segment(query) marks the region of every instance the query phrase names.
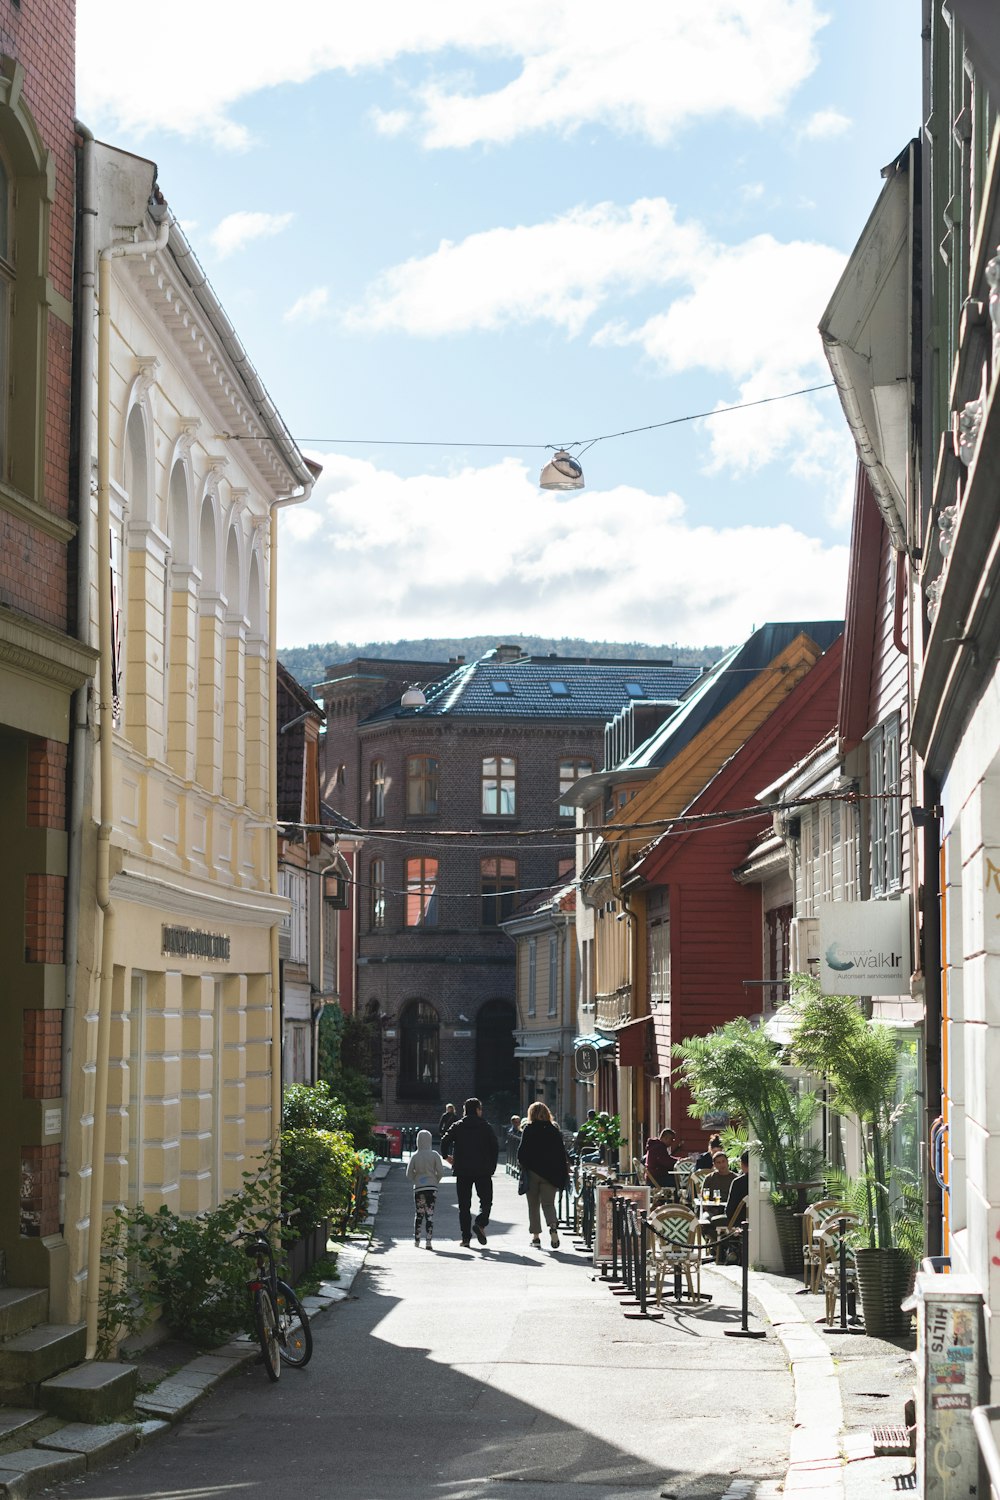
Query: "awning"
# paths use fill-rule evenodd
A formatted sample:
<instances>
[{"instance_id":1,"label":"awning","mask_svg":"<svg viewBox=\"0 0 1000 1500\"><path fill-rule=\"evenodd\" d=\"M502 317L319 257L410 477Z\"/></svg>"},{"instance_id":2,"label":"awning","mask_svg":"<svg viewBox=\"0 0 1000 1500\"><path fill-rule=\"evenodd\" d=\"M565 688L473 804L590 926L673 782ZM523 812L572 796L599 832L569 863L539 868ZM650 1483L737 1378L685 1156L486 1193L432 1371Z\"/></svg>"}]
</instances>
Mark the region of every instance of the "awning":
<instances>
[{"instance_id":1,"label":"awning","mask_svg":"<svg viewBox=\"0 0 1000 1500\"><path fill-rule=\"evenodd\" d=\"M543 1059L554 1054L555 1049L542 1046L538 1047L520 1046L516 1046L514 1050L514 1055L516 1059Z\"/></svg>"},{"instance_id":2,"label":"awning","mask_svg":"<svg viewBox=\"0 0 1000 1500\"><path fill-rule=\"evenodd\" d=\"M639 1067L652 1060L653 1044L651 1016L645 1016L618 1028L616 1033L619 1065L626 1067Z\"/></svg>"},{"instance_id":3,"label":"awning","mask_svg":"<svg viewBox=\"0 0 1000 1500\"><path fill-rule=\"evenodd\" d=\"M577 1036L573 1040L573 1046L574 1050L584 1045L589 1045L600 1051L613 1048L615 1044L614 1039L598 1033Z\"/></svg>"}]
</instances>

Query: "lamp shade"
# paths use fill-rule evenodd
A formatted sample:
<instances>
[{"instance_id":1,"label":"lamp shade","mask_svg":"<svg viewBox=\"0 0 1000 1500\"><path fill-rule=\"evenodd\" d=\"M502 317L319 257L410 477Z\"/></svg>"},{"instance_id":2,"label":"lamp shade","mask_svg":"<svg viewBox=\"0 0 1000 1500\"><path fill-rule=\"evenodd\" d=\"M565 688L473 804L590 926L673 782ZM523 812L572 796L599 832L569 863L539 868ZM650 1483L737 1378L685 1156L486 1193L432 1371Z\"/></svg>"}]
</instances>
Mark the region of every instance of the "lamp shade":
<instances>
[{"instance_id":1,"label":"lamp shade","mask_svg":"<svg viewBox=\"0 0 1000 1500\"><path fill-rule=\"evenodd\" d=\"M584 487L584 478L581 464L564 450L558 450L542 469L539 482L541 488L549 490L576 490Z\"/></svg>"}]
</instances>

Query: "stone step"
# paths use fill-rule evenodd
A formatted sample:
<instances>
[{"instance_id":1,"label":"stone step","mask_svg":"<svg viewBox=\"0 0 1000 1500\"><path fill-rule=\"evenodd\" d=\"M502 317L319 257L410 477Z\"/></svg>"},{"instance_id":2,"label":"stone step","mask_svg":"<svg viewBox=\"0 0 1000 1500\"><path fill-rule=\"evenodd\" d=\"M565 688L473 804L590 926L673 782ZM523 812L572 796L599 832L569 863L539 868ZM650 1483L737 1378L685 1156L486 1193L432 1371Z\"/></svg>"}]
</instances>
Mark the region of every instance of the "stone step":
<instances>
[{"instance_id":1,"label":"stone step","mask_svg":"<svg viewBox=\"0 0 1000 1500\"><path fill-rule=\"evenodd\" d=\"M132 1408L137 1390L138 1371L135 1366L111 1361L96 1361L77 1366L43 1381L38 1389L38 1403L46 1410L73 1423L99 1423L121 1415Z\"/></svg>"},{"instance_id":2,"label":"stone step","mask_svg":"<svg viewBox=\"0 0 1000 1500\"><path fill-rule=\"evenodd\" d=\"M33 1404L37 1387L42 1381L77 1364L84 1359L86 1351L86 1326L41 1324L10 1339L0 1346L0 1403L8 1405Z\"/></svg>"},{"instance_id":3,"label":"stone step","mask_svg":"<svg viewBox=\"0 0 1000 1500\"><path fill-rule=\"evenodd\" d=\"M0 1495L15 1500L20 1500L49 1486L75 1477L86 1471L87 1459L82 1453L58 1453L36 1448L27 1448L0 1456Z\"/></svg>"},{"instance_id":4,"label":"stone step","mask_svg":"<svg viewBox=\"0 0 1000 1500\"><path fill-rule=\"evenodd\" d=\"M135 1425L120 1423L108 1423L93 1425L82 1423L71 1423L37 1442L35 1447L56 1452L83 1454L89 1471L132 1453L139 1442L139 1428Z\"/></svg>"},{"instance_id":5,"label":"stone step","mask_svg":"<svg viewBox=\"0 0 1000 1500\"><path fill-rule=\"evenodd\" d=\"M0 1292L0 1341L4 1341L21 1333L46 1320L48 1316L48 1291L42 1288L13 1288L1 1287Z\"/></svg>"},{"instance_id":6,"label":"stone step","mask_svg":"<svg viewBox=\"0 0 1000 1500\"><path fill-rule=\"evenodd\" d=\"M39 1409L8 1407L1 1407L0 1412L0 1446L23 1446L25 1442L32 1440L32 1429L37 1428L39 1424L49 1421L48 1414Z\"/></svg>"}]
</instances>

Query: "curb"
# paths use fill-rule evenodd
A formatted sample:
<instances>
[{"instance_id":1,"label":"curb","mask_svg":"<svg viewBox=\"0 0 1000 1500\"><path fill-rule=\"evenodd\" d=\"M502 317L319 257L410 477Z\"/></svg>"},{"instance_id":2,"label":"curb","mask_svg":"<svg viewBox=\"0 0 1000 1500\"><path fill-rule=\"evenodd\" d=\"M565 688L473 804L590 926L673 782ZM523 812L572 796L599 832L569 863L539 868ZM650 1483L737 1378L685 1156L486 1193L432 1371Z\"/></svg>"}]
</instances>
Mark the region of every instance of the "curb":
<instances>
[{"instance_id":1,"label":"curb","mask_svg":"<svg viewBox=\"0 0 1000 1500\"><path fill-rule=\"evenodd\" d=\"M842 1441L844 1422L840 1383L830 1348L789 1295L776 1289L753 1271L749 1271L749 1292L772 1326L787 1355L793 1379L795 1402L788 1464L782 1492L787 1495L808 1494L811 1500L844 1500ZM740 1269L716 1266L712 1271L736 1286L741 1282Z\"/></svg>"}]
</instances>

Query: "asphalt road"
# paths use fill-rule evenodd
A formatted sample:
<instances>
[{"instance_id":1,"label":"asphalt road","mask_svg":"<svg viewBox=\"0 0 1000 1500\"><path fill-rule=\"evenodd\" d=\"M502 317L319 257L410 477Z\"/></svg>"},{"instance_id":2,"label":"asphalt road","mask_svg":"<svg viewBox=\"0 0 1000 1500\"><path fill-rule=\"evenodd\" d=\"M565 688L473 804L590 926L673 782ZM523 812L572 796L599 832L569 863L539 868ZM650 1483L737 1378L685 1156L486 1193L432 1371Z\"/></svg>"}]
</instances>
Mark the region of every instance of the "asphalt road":
<instances>
[{"instance_id":1,"label":"asphalt road","mask_svg":"<svg viewBox=\"0 0 1000 1500\"><path fill-rule=\"evenodd\" d=\"M558 1251L532 1249L515 1181L499 1171L487 1248L460 1248L453 1183L446 1181L439 1195L433 1252L412 1246L412 1195L398 1168L384 1182L373 1247L349 1298L316 1323L316 1353L305 1371L285 1370L276 1386L253 1364L221 1388L174 1431L119 1465L51 1492L75 1500L284 1500L597 1500L720 1500L736 1478L767 1480L766 1493L784 1473L792 1418L792 1385L784 1352L773 1335L757 1342L723 1337L740 1322L734 1288L708 1274L704 1284L716 1299L703 1310L680 1309L659 1322L627 1321L615 1298L566 1238Z\"/></svg>"}]
</instances>

